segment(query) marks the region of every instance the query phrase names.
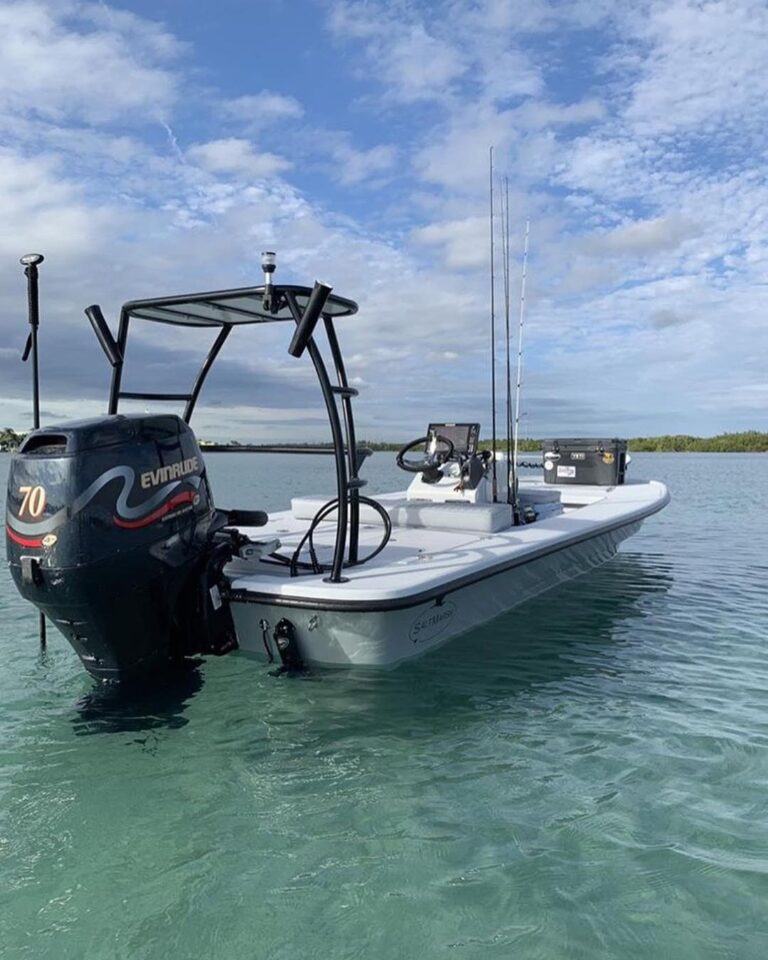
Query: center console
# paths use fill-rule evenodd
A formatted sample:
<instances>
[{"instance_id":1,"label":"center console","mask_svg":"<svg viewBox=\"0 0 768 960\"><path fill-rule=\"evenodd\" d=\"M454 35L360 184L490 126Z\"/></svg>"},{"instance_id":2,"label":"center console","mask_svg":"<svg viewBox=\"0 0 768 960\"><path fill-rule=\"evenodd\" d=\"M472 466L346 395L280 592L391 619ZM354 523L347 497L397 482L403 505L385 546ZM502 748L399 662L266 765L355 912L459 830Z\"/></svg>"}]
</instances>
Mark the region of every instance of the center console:
<instances>
[{"instance_id":1,"label":"center console","mask_svg":"<svg viewBox=\"0 0 768 960\"><path fill-rule=\"evenodd\" d=\"M491 457L486 453L478 453L480 423L429 423L424 449L425 463L442 451L450 448L450 456L442 455L434 467L416 474L407 491L407 501L487 503L491 500L486 476Z\"/></svg>"}]
</instances>

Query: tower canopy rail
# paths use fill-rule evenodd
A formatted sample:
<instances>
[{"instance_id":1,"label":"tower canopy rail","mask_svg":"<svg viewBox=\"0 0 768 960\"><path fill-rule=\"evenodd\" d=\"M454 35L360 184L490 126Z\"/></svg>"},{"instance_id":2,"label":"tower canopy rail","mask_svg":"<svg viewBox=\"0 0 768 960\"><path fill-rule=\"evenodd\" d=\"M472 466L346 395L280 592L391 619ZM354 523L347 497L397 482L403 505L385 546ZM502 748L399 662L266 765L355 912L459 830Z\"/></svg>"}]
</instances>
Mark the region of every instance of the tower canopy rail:
<instances>
[{"instance_id":1,"label":"tower canopy rail","mask_svg":"<svg viewBox=\"0 0 768 960\"><path fill-rule=\"evenodd\" d=\"M121 313L121 322L136 319L194 327L216 327L295 320L289 298L293 298L302 314L312 294L312 288L292 285L262 286L133 301L124 304ZM334 318L356 314L359 306L353 301L330 293L323 307L323 314Z\"/></svg>"},{"instance_id":2,"label":"tower canopy rail","mask_svg":"<svg viewBox=\"0 0 768 960\"><path fill-rule=\"evenodd\" d=\"M264 285L129 301L121 309L117 340L112 340L113 349L109 355L113 370L109 402L109 413L117 413L120 400L130 399L185 402L184 420L189 422L206 379L227 338L236 326L284 321L292 321L298 326L312 298L314 288L300 285L277 285L270 283ZM141 393L121 390L123 367L131 321L146 321L185 327L210 328L218 333L188 394L155 392ZM322 303L322 316L331 320L356 314L359 307L354 301L332 294L328 287ZM105 335L101 325L112 339L99 307L94 305L86 311L102 342ZM94 322L93 312L98 312L99 325Z\"/></svg>"}]
</instances>

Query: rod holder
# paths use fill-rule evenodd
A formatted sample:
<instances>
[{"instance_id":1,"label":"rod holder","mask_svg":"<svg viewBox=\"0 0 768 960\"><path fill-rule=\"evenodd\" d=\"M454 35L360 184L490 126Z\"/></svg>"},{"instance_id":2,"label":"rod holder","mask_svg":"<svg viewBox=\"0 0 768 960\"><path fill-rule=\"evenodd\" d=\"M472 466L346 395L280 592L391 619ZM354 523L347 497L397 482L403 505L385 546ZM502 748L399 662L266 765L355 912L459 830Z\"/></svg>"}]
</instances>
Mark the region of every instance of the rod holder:
<instances>
[{"instance_id":1,"label":"rod holder","mask_svg":"<svg viewBox=\"0 0 768 960\"><path fill-rule=\"evenodd\" d=\"M323 282L316 281L306 306L288 349L288 353L297 358L302 355L313 334L314 330L333 287Z\"/></svg>"},{"instance_id":2,"label":"rod holder","mask_svg":"<svg viewBox=\"0 0 768 960\"><path fill-rule=\"evenodd\" d=\"M109 362L113 368L123 363L123 358L119 348L110 330L99 305L95 304L88 307L84 311Z\"/></svg>"}]
</instances>

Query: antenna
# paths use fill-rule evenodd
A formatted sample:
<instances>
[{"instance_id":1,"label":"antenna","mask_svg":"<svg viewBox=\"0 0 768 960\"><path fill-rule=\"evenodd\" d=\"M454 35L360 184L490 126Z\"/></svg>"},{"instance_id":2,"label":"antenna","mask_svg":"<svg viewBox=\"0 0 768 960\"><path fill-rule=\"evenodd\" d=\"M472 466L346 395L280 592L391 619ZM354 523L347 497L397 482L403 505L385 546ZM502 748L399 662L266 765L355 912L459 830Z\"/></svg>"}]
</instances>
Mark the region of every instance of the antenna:
<instances>
[{"instance_id":1,"label":"antenna","mask_svg":"<svg viewBox=\"0 0 768 960\"><path fill-rule=\"evenodd\" d=\"M22 361L26 362L31 354L32 364L33 394L33 428L38 429L40 425L40 395L39 372L38 339L39 315L38 268L44 260L44 255L35 253L31 253L20 258L20 262L24 267L24 273L27 279L28 311L28 319L30 330L22 356ZM40 612L39 617L39 638L41 650L46 648L46 625L44 613Z\"/></svg>"},{"instance_id":2,"label":"antenna","mask_svg":"<svg viewBox=\"0 0 768 960\"><path fill-rule=\"evenodd\" d=\"M513 464L514 474L514 497L516 512L518 507L517 464L520 415L521 378L522 370L523 342L523 334L526 300L527 262L529 249L530 217L526 221L522 267L520 307L518 331L518 347L515 407Z\"/></svg>"},{"instance_id":3,"label":"antenna","mask_svg":"<svg viewBox=\"0 0 768 960\"><path fill-rule=\"evenodd\" d=\"M496 406L495 345L495 268L494 245L494 205L493 182L493 145L489 149L489 215L490 237L490 334L491 356L491 392L492 414L492 501L497 503L496 427Z\"/></svg>"}]
</instances>

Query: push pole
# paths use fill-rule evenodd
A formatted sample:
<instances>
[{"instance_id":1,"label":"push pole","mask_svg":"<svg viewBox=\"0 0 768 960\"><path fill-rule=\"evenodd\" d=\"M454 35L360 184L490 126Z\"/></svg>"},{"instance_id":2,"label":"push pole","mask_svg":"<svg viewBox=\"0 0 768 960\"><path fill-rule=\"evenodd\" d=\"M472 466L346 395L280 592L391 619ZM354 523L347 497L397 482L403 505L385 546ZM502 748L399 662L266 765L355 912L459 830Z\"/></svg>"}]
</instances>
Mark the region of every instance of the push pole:
<instances>
[{"instance_id":1,"label":"push pole","mask_svg":"<svg viewBox=\"0 0 768 960\"><path fill-rule=\"evenodd\" d=\"M38 342L39 312L38 267L44 260L44 255L34 253L23 256L19 261L25 268L24 272L27 279L28 307L28 319L30 330L22 357L22 361L26 362L31 354L32 362L33 388L33 428L38 429L40 425L40 396ZM44 613L40 612L39 617L39 635L41 650L46 648L46 625Z\"/></svg>"}]
</instances>

